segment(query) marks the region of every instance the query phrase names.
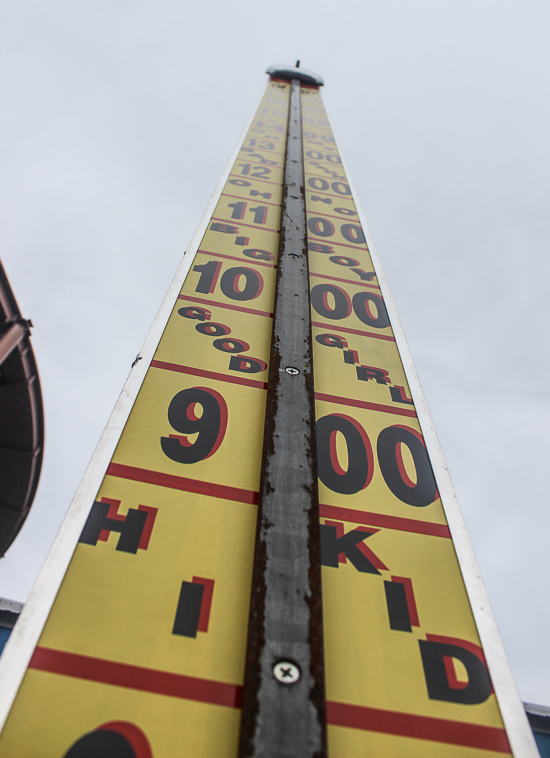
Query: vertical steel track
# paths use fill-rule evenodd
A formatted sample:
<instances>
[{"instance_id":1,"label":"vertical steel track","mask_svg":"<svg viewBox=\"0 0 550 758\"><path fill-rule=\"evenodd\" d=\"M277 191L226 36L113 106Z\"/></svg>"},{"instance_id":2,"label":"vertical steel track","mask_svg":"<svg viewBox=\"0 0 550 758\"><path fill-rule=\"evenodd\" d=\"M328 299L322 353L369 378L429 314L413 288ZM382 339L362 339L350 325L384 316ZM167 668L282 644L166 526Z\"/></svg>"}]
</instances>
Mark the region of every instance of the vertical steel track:
<instances>
[{"instance_id":1,"label":"vertical steel track","mask_svg":"<svg viewBox=\"0 0 550 758\"><path fill-rule=\"evenodd\" d=\"M261 483L241 729L240 758L321 758L326 755L321 580L313 377L300 98L300 81L292 79L280 241Z\"/></svg>"}]
</instances>

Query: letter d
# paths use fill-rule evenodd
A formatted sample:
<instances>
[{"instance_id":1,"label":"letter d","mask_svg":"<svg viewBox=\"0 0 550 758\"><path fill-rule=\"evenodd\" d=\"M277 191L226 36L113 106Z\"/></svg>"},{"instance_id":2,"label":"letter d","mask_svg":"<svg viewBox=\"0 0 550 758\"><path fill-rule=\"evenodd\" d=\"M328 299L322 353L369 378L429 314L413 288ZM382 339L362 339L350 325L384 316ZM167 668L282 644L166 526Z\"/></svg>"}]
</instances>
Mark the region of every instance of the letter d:
<instances>
[{"instance_id":1,"label":"letter d","mask_svg":"<svg viewBox=\"0 0 550 758\"><path fill-rule=\"evenodd\" d=\"M229 364L229 370L238 371L246 373L255 373L265 371L268 365L263 361L259 359L240 355L232 355Z\"/></svg>"},{"instance_id":2,"label":"letter d","mask_svg":"<svg viewBox=\"0 0 550 758\"><path fill-rule=\"evenodd\" d=\"M492 684L486 667L480 658L469 650L458 645L424 640L419 640L420 649L429 698L442 701L473 705L484 702L492 692ZM453 658L458 660L465 666L468 676L468 683L460 689L451 686L447 673L445 658Z\"/></svg>"}]
</instances>

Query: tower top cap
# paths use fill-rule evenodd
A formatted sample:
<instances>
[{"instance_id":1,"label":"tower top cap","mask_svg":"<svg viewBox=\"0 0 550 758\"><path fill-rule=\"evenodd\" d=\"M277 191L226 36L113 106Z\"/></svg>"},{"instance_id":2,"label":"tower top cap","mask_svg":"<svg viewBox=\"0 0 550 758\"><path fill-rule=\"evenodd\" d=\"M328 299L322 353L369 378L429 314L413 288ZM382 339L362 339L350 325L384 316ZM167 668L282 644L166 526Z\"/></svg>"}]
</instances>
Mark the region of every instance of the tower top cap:
<instances>
[{"instance_id":1,"label":"tower top cap","mask_svg":"<svg viewBox=\"0 0 550 758\"><path fill-rule=\"evenodd\" d=\"M273 77L285 79L289 80L296 79L305 84L310 84L318 86L323 86L324 82L323 78L313 72L296 66L291 66L278 64L267 67L266 73Z\"/></svg>"}]
</instances>

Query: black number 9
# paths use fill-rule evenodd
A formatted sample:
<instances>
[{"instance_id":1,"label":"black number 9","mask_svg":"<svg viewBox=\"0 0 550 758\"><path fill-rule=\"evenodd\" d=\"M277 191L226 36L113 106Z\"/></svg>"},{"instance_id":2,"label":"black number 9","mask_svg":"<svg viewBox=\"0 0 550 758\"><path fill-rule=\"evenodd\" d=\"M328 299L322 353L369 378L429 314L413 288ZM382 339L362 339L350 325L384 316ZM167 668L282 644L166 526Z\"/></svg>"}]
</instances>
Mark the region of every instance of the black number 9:
<instances>
[{"instance_id":1,"label":"black number 9","mask_svg":"<svg viewBox=\"0 0 550 758\"><path fill-rule=\"evenodd\" d=\"M166 456L177 463L189 464L204 460L211 456L216 452L224 438L227 424L227 406L223 397L217 392L209 388L195 387L178 392L171 401L168 410L168 419L171 425L179 434L171 434L167 437L161 437L161 447ZM199 434L193 442L189 440L188 435L192 435Z\"/></svg>"}]
</instances>

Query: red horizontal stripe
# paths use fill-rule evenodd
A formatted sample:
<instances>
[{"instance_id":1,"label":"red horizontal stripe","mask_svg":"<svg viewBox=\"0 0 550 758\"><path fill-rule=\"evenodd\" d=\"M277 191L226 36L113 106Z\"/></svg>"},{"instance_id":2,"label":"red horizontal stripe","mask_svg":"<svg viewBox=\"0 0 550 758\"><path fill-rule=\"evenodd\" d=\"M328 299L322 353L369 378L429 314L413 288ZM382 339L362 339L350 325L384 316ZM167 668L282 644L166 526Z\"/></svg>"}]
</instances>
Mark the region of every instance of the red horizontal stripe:
<instances>
[{"instance_id":1,"label":"red horizontal stripe","mask_svg":"<svg viewBox=\"0 0 550 758\"><path fill-rule=\"evenodd\" d=\"M369 410L416 418L417 415L415 410L390 406L342 397L316 392L315 399Z\"/></svg>"},{"instance_id":2,"label":"red horizontal stripe","mask_svg":"<svg viewBox=\"0 0 550 758\"><path fill-rule=\"evenodd\" d=\"M329 238L316 238L308 235L308 240L322 243L331 245L342 246L353 249L357 250L361 250L364 252L368 252L368 247L367 249L366 243L359 243L355 245L351 244L341 243L335 242ZM364 248L359 246L364 245Z\"/></svg>"},{"instance_id":3,"label":"red horizontal stripe","mask_svg":"<svg viewBox=\"0 0 550 758\"><path fill-rule=\"evenodd\" d=\"M394 335L387 335L363 331L341 326L334 323L330 325L319 322L312 321L312 326L314 326L323 329L327 329L331 331L340 331L357 335L389 341L395 341Z\"/></svg>"},{"instance_id":4,"label":"red horizontal stripe","mask_svg":"<svg viewBox=\"0 0 550 758\"><path fill-rule=\"evenodd\" d=\"M29 668L95 682L146 692L234 708L241 707L242 687L238 685L163 671L37 646L29 664ZM505 730L486 726L328 701L327 705L327 720L329 724L414 738L506 753L511 752Z\"/></svg>"},{"instance_id":5,"label":"red horizontal stripe","mask_svg":"<svg viewBox=\"0 0 550 758\"><path fill-rule=\"evenodd\" d=\"M241 707L242 686L217 681L188 676L71 653L44 647L36 647L29 664L29 668L91 681L152 693L235 708Z\"/></svg>"},{"instance_id":6,"label":"red horizontal stripe","mask_svg":"<svg viewBox=\"0 0 550 758\"><path fill-rule=\"evenodd\" d=\"M177 299L187 300L217 307L248 313L255 315L271 318L273 317L273 313L258 310L232 304L215 301L203 298L179 294Z\"/></svg>"},{"instance_id":7,"label":"red horizontal stripe","mask_svg":"<svg viewBox=\"0 0 550 758\"><path fill-rule=\"evenodd\" d=\"M217 217L212 217L211 221L217 221L237 226L243 226L254 229L274 233L280 233L280 231L273 229L264 227L260 225L247 224L239 220L231 219L225 219Z\"/></svg>"},{"instance_id":8,"label":"red horizontal stripe","mask_svg":"<svg viewBox=\"0 0 550 758\"><path fill-rule=\"evenodd\" d=\"M245 179L247 181L253 181L272 184L276 185L280 187L282 184L282 182L276 182L249 175L235 174L231 172L230 176L241 179ZM227 183L230 183L229 179ZM251 161L246 161L249 162Z\"/></svg>"},{"instance_id":9,"label":"red horizontal stripe","mask_svg":"<svg viewBox=\"0 0 550 758\"><path fill-rule=\"evenodd\" d=\"M266 267L276 268L276 264L268 263L267 262L246 256L244 258L205 250L199 249L197 253L214 256L237 261L248 264L249 263Z\"/></svg>"},{"instance_id":10,"label":"red horizontal stripe","mask_svg":"<svg viewBox=\"0 0 550 758\"><path fill-rule=\"evenodd\" d=\"M327 701L327 720L329 724L414 738L504 753L511 753L511 749L504 729L462 722L359 706L342 703Z\"/></svg>"},{"instance_id":11,"label":"red horizontal stripe","mask_svg":"<svg viewBox=\"0 0 550 758\"><path fill-rule=\"evenodd\" d=\"M380 514L324 504L320 504L319 509L321 518L329 518L352 523L357 523L391 529L446 538L452 538L447 525Z\"/></svg>"},{"instance_id":12,"label":"red horizontal stripe","mask_svg":"<svg viewBox=\"0 0 550 758\"><path fill-rule=\"evenodd\" d=\"M377 285L366 283L362 281L353 280L349 280L342 278L332 276L318 273L314 273L310 272L310 276L315 277L336 281L369 288L379 290L379 286Z\"/></svg>"},{"instance_id":13,"label":"red horizontal stripe","mask_svg":"<svg viewBox=\"0 0 550 758\"><path fill-rule=\"evenodd\" d=\"M168 488L196 493L243 503L258 504L258 492L182 477L111 462L107 470L107 475L134 481L151 484Z\"/></svg>"},{"instance_id":14,"label":"red horizontal stripe","mask_svg":"<svg viewBox=\"0 0 550 758\"><path fill-rule=\"evenodd\" d=\"M156 360L152 360L150 366L165 370L212 379L219 381L247 386L264 390L267 390L267 383L257 380L253 380L242 377L228 375L206 370Z\"/></svg>"},{"instance_id":15,"label":"red horizontal stripe","mask_svg":"<svg viewBox=\"0 0 550 758\"><path fill-rule=\"evenodd\" d=\"M246 202L250 202L251 201L247 198L243 198L242 196L239 196L225 192L224 193L223 191L222 196L234 198L246 201ZM281 205L282 204L269 202L262 198L261 200L261 204L264 205L269 205L279 207L281 207Z\"/></svg>"}]
</instances>

